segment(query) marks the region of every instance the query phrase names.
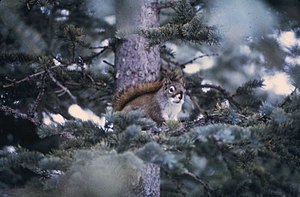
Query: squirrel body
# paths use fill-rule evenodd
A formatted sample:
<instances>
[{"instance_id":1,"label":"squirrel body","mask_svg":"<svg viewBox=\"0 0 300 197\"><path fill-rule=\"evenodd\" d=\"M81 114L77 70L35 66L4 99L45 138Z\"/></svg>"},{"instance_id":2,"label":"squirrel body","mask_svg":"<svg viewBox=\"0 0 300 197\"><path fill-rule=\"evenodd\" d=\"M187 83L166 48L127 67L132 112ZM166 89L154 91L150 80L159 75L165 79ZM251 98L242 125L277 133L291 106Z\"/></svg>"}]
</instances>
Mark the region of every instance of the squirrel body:
<instances>
[{"instance_id":1,"label":"squirrel body","mask_svg":"<svg viewBox=\"0 0 300 197\"><path fill-rule=\"evenodd\" d=\"M182 75L177 72L168 72L164 78L160 81L149 83L136 85L129 88L120 93L114 97L114 105L115 111L122 111L127 112L140 109L144 111L145 115L149 117L159 124L166 121L171 120L177 120L178 115L181 110L184 100L185 89L183 81Z\"/></svg>"}]
</instances>

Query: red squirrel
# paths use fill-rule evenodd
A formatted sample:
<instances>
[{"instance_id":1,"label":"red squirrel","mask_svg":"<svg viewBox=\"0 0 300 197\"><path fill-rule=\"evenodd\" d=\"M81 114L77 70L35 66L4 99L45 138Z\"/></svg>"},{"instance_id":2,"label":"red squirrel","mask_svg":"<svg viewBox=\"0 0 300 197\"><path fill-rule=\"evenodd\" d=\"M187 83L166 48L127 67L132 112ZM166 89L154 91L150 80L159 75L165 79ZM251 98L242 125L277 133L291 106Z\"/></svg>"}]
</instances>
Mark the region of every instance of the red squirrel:
<instances>
[{"instance_id":1,"label":"red squirrel","mask_svg":"<svg viewBox=\"0 0 300 197\"><path fill-rule=\"evenodd\" d=\"M155 82L142 84L138 84L128 88L115 95L113 100L114 106L114 111L122 111L127 112L139 109L143 110L145 114L156 122L160 124L166 121L171 120L176 120L184 102L185 88L182 71L179 69L170 70L166 69L167 70L162 70L163 79Z\"/></svg>"}]
</instances>

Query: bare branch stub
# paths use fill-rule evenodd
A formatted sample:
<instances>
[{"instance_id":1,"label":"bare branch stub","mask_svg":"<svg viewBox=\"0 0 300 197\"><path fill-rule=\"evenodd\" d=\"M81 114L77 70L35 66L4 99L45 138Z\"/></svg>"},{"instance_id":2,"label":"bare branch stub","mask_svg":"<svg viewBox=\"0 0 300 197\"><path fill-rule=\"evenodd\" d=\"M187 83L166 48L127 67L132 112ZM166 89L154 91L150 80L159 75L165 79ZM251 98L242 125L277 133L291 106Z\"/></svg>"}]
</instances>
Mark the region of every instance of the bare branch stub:
<instances>
[{"instance_id":1,"label":"bare branch stub","mask_svg":"<svg viewBox=\"0 0 300 197\"><path fill-rule=\"evenodd\" d=\"M29 110L28 114L31 116L33 116L35 112L36 112L39 105L44 96L45 92L45 73L42 77L42 82L40 87L39 88L39 92L37 97L35 101L34 102L33 107Z\"/></svg>"},{"instance_id":2,"label":"bare branch stub","mask_svg":"<svg viewBox=\"0 0 300 197\"><path fill-rule=\"evenodd\" d=\"M104 63L110 66L114 67L115 65L105 60L103 60Z\"/></svg>"}]
</instances>

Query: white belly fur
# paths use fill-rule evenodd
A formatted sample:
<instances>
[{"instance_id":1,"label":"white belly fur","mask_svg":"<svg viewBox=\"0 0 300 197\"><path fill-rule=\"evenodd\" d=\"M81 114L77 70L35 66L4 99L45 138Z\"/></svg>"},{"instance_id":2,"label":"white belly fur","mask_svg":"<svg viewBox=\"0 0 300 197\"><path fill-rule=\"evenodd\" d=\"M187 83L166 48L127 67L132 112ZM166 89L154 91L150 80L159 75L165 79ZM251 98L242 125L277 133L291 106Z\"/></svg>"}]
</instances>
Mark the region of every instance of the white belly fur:
<instances>
[{"instance_id":1,"label":"white belly fur","mask_svg":"<svg viewBox=\"0 0 300 197\"><path fill-rule=\"evenodd\" d=\"M162 112L162 117L163 117L165 121L170 120L177 120L177 117L179 113L181 110L183 102L183 99L182 102L178 103L178 104L170 102L164 104L166 105L160 107L162 107L161 110L162 108L161 114Z\"/></svg>"}]
</instances>

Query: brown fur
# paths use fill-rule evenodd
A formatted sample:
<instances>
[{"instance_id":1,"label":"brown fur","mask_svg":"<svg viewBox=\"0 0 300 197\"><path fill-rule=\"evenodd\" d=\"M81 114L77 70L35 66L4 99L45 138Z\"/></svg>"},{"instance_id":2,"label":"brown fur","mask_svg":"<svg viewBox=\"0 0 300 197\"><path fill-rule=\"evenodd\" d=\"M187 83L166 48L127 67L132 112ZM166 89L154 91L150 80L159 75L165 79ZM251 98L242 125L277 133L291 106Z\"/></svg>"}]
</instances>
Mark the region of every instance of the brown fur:
<instances>
[{"instance_id":1,"label":"brown fur","mask_svg":"<svg viewBox=\"0 0 300 197\"><path fill-rule=\"evenodd\" d=\"M163 117L162 119L160 112L161 110L159 105L156 101L154 97L155 97L155 93L149 93L151 94L146 94L138 97L134 99L128 103L126 105L123 109L122 111L127 112L139 109L143 109L146 115L153 119L154 121L159 123L162 122Z\"/></svg>"},{"instance_id":2,"label":"brown fur","mask_svg":"<svg viewBox=\"0 0 300 197\"><path fill-rule=\"evenodd\" d=\"M162 81L158 81L156 82L144 84L139 84L131 87L125 90L114 96L113 101L115 111L120 111L131 101L143 95L156 92L162 87Z\"/></svg>"},{"instance_id":3,"label":"brown fur","mask_svg":"<svg viewBox=\"0 0 300 197\"><path fill-rule=\"evenodd\" d=\"M170 111L168 107L165 109L161 109L162 106L170 106L165 102L168 102L166 96L164 92L168 93L168 89L171 84L181 84L177 87L180 87L181 92L184 92L184 85L183 74L181 69L177 69L171 70L162 68L161 72L163 77L163 80L155 82L135 85L116 94L113 99L113 105L115 111L122 111L127 112L135 110L140 109L144 110L145 114L156 122L161 124L164 120L162 112L166 112L169 114Z\"/></svg>"}]
</instances>

